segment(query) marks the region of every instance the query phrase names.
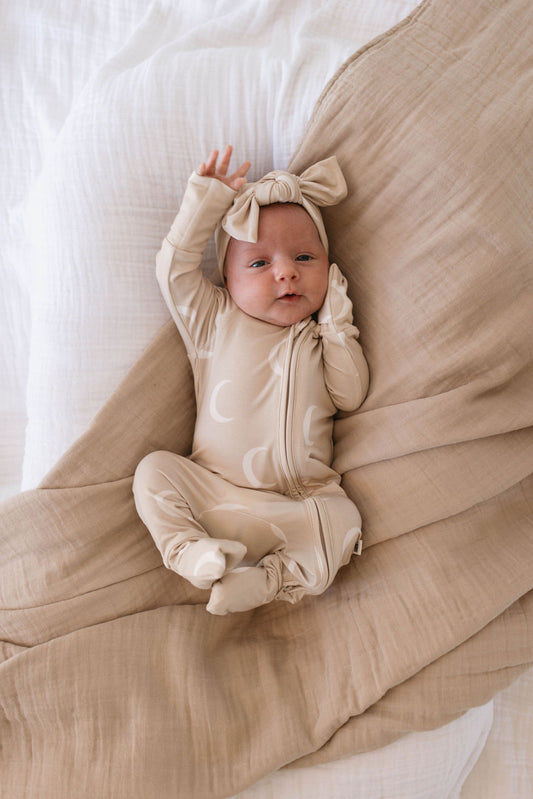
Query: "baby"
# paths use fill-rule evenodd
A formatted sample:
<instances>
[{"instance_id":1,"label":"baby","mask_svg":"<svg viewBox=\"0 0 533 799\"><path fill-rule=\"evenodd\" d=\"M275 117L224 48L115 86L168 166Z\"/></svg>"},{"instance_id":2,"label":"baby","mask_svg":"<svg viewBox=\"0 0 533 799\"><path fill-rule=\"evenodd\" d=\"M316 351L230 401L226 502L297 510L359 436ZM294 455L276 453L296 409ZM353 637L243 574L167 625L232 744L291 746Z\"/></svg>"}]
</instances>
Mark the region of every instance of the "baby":
<instances>
[{"instance_id":1,"label":"baby","mask_svg":"<svg viewBox=\"0 0 533 799\"><path fill-rule=\"evenodd\" d=\"M320 594L331 584L339 568L361 551L361 515L340 486L340 476L331 468L333 418L337 410L354 411L364 399L368 385L368 368L359 343L344 279L337 266L328 264L327 239L319 207L339 203L346 195L346 185L335 156L317 163L299 177L283 171L273 171L255 183L246 183L249 161L228 176L232 149L228 145L220 160L216 149L191 177L179 212L157 257L157 275L164 297L185 344L194 374L197 414L192 453L188 458L166 451L152 452L141 461L135 473L134 493L137 509L162 554L164 564L199 588L212 590L206 610L218 615L251 609L276 599L296 602L306 594ZM217 287L202 275L201 262L205 247L216 228L217 256L225 287Z\"/></svg>"}]
</instances>

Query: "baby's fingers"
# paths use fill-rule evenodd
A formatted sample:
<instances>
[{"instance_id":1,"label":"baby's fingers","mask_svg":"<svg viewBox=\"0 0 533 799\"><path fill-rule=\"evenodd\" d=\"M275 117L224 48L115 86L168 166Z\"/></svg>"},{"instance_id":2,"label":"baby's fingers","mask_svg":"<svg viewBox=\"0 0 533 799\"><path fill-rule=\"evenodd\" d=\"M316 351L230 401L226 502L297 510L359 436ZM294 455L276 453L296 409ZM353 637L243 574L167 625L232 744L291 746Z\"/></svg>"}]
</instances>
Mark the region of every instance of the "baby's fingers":
<instances>
[{"instance_id":1,"label":"baby's fingers","mask_svg":"<svg viewBox=\"0 0 533 799\"><path fill-rule=\"evenodd\" d=\"M202 176L213 176L216 171L216 163L218 156L218 150L213 150L210 154L206 162L202 162L197 169L197 173Z\"/></svg>"},{"instance_id":2,"label":"baby's fingers","mask_svg":"<svg viewBox=\"0 0 533 799\"><path fill-rule=\"evenodd\" d=\"M224 176L227 174L228 169L232 154L232 145L227 145L224 150L222 156L218 170L218 173Z\"/></svg>"},{"instance_id":3,"label":"baby's fingers","mask_svg":"<svg viewBox=\"0 0 533 799\"><path fill-rule=\"evenodd\" d=\"M206 162L202 162L197 169L197 174L201 176L211 177L219 180L225 184L236 190L242 186L246 181L245 176L251 165L249 161L243 162L234 173L228 177L227 172L231 160L233 149L231 145L227 145L224 150L219 164L217 165L219 154L219 150L213 150L210 154Z\"/></svg>"},{"instance_id":4,"label":"baby's fingers","mask_svg":"<svg viewBox=\"0 0 533 799\"><path fill-rule=\"evenodd\" d=\"M251 164L249 161L245 161L230 177L228 180L230 184L235 190L241 187L246 181L246 174L250 168Z\"/></svg>"},{"instance_id":5,"label":"baby's fingers","mask_svg":"<svg viewBox=\"0 0 533 799\"><path fill-rule=\"evenodd\" d=\"M251 162L247 160L247 161L243 162L233 174L232 177L237 178L244 177L250 168L251 164Z\"/></svg>"}]
</instances>

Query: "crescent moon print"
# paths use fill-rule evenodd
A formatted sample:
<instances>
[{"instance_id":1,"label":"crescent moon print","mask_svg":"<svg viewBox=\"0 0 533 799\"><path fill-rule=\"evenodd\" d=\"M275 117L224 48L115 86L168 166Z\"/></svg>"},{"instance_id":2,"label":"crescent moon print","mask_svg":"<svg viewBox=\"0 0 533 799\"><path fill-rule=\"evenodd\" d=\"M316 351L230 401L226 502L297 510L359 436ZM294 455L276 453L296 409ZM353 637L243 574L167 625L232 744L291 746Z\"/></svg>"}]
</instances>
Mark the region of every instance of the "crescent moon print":
<instances>
[{"instance_id":1,"label":"crescent moon print","mask_svg":"<svg viewBox=\"0 0 533 799\"><path fill-rule=\"evenodd\" d=\"M168 489L166 490L162 490L155 494L154 497L155 501L160 505L167 508L170 506L175 510L178 505L177 501L178 497L177 491L173 491Z\"/></svg>"},{"instance_id":2,"label":"crescent moon print","mask_svg":"<svg viewBox=\"0 0 533 799\"><path fill-rule=\"evenodd\" d=\"M189 318L193 322L196 320L197 311L189 306L179 305L181 306L177 306L177 311L184 317Z\"/></svg>"},{"instance_id":3,"label":"crescent moon print","mask_svg":"<svg viewBox=\"0 0 533 799\"><path fill-rule=\"evenodd\" d=\"M334 279L332 282L336 296L335 303L337 307L335 315L337 318L345 316L351 312L351 304L346 292L346 280L339 281L338 279Z\"/></svg>"},{"instance_id":4,"label":"crescent moon print","mask_svg":"<svg viewBox=\"0 0 533 799\"><path fill-rule=\"evenodd\" d=\"M260 452L266 452L268 447L260 446L251 449L244 455L242 465L243 471L250 485L255 488L266 488L270 487L263 484L256 476L253 467L253 461L255 456Z\"/></svg>"},{"instance_id":5,"label":"crescent moon print","mask_svg":"<svg viewBox=\"0 0 533 799\"><path fill-rule=\"evenodd\" d=\"M272 348L268 356L268 360L273 372L280 377L283 373L282 363L280 363L280 351L283 346L285 346L285 341L281 341Z\"/></svg>"},{"instance_id":6,"label":"crescent moon print","mask_svg":"<svg viewBox=\"0 0 533 799\"><path fill-rule=\"evenodd\" d=\"M315 405L311 405L307 410L304 417L303 426L303 432L305 444L308 446L312 446L314 442L310 438L310 434L311 422L313 411L318 407Z\"/></svg>"},{"instance_id":7,"label":"crescent moon print","mask_svg":"<svg viewBox=\"0 0 533 799\"><path fill-rule=\"evenodd\" d=\"M233 417L227 417L219 412L216 406L218 395L222 387L226 384L231 383L231 380L226 379L219 382L215 387L211 396L209 407L210 414L214 421L221 423L227 423L233 421Z\"/></svg>"}]
</instances>

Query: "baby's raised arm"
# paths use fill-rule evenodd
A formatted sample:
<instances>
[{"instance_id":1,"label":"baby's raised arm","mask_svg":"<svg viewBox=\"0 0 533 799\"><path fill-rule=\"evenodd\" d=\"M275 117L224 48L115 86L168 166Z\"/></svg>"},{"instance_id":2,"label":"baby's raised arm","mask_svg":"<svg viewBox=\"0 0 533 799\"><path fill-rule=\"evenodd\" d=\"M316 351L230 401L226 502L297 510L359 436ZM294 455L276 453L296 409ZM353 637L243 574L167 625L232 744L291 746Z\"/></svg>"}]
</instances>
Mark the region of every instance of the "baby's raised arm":
<instances>
[{"instance_id":1,"label":"baby's raised arm","mask_svg":"<svg viewBox=\"0 0 533 799\"><path fill-rule=\"evenodd\" d=\"M232 154L232 145L227 145L224 150L218 167L217 162L219 154L219 150L213 150L210 154L206 162L202 162L197 169L197 174L201 176L214 178L220 181L235 191L239 189L246 181L245 176L251 165L249 161L243 162L234 173L228 176L227 173Z\"/></svg>"},{"instance_id":2,"label":"baby's raised arm","mask_svg":"<svg viewBox=\"0 0 533 799\"><path fill-rule=\"evenodd\" d=\"M238 188L246 182L245 176L251 164L247 160L229 176L228 170L233 148L227 145L218 164L219 150L213 150L206 163L202 163L189 179L180 209L156 258L156 272L163 296L176 323L190 355L198 351L209 349L210 345L206 338L212 327L209 320L218 312L221 299L220 289L216 288L202 273L201 264L205 248L217 225L232 203Z\"/></svg>"}]
</instances>

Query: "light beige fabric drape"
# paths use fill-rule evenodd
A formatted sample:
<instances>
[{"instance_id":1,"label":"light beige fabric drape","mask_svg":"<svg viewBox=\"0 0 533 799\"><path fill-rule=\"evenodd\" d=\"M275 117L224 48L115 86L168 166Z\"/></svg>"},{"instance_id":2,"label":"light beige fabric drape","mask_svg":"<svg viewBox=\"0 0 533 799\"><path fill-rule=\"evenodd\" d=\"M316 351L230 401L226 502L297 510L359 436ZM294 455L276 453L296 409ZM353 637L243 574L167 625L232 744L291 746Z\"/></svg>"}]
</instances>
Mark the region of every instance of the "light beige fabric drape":
<instances>
[{"instance_id":1,"label":"light beige fabric drape","mask_svg":"<svg viewBox=\"0 0 533 799\"><path fill-rule=\"evenodd\" d=\"M225 797L290 761L310 763L384 745L405 732L440 726L505 687L533 661L533 482L531 289L533 97L530 0L485 0L475 3L429 0L396 29L353 56L325 90L291 166L297 173L315 161L336 153L348 183L348 199L325 213L331 253L347 275L371 375L371 389L361 410L336 424L336 464L364 517L366 551L342 571L327 594L292 606L277 602L249 613L217 618L205 613L205 595L163 568L151 538L137 518L131 494L131 476L141 456L158 447L187 453L194 423L194 395L185 351L172 325L164 329L90 427L38 488L3 503L0 528L1 736L0 774L5 795L32 797Z\"/></svg>"}]
</instances>

